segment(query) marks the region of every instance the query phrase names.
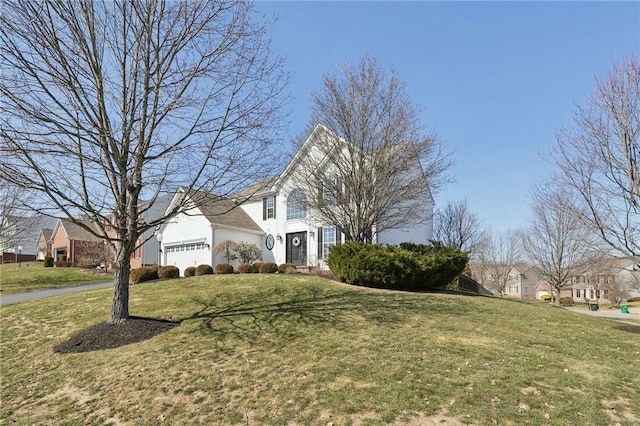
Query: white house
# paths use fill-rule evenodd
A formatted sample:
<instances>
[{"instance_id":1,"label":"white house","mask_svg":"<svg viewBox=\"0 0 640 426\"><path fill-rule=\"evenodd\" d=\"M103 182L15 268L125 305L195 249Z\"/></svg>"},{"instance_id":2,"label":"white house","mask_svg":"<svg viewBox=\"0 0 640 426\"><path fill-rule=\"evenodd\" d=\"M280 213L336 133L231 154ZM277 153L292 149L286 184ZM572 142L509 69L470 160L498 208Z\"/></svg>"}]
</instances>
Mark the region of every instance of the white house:
<instances>
[{"instance_id":1,"label":"white house","mask_svg":"<svg viewBox=\"0 0 640 426\"><path fill-rule=\"evenodd\" d=\"M299 177L309 172L298 169L305 166L305 161L300 161L300 156L313 156L316 144L323 143L326 139L318 136L321 132L330 133L326 128L318 124L280 176L255 184L237 195L243 201L241 207L259 226L265 233L264 247L268 250L268 257L273 259L277 263L290 263L300 267L315 266L326 268L326 259L331 246L344 241L343 237L333 224L323 222L318 215L306 209L303 199L309 191L318 191L318 188L306 188ZM434 203L426 181L425 192L416 195L423 200L421 204L423 219L413 226L405 229L388 229L379 233L374 232L374 241L381 244L398 244L402 242L410 242L426 244L432 239L433 229L432 219ZM327 164L322 169L330 169L331 165ZM416 161L416 172L421 165Z\"/></svg>"},{"instance_id":2,"label":"white house","mask_svg":"<svg viewBox=\"0 0 640 426\"><path fill-rule=\"evenodd\" d=\"M161 228L162 265L176 265L183 272L185 267L206 264L214 265L226 261L222 255L217 258L212 255L211 247L223 240L254 243L262 250L263 260L278 263L290 263L300 267L316 266L326 268L326 260L330 247L345 240L333 224L323 222L318 215L307 209L304 201L307 193L319 189L306 187L297 176L306 172L301 156L314 155L316 144L326 142L326 137L317 137L331 132L319 124L314 130L281 175L252 185L239 192L231 199L210 196L194 201L194 207L187 212L179 215ZM422 218L416 225L402 229L389 229L378 233L373 229L373 241L382 244L397 244L404 242L428 244L432 237L432 220L434 203L426 181L422 193L416 195L420 200L418 213ZM423 173L417 159L413 171ZM191 196L183 192L175 196Z\"/></svg>"},{"instance_id":3,"label":"white house","mask_svg":"<svg viewBox=\"0 0 640 426\"><path fill-rule=\"evenodd\" d=\"M192 207L170 220L157 231L157 238L161 244L160 255L161 259L160 264L177 266L183 276L185 268L205 264L214 266L219 263L227 263L223 255L215 255L212 250L213 246L220 242L227 240L242 242L254 243L266 253L264 245L264 231L232 200L198 192L186 192L181 190L176 193L168 209L172 209L175 202L184 197L191 201Z\"/></svg>"}]
</instances>

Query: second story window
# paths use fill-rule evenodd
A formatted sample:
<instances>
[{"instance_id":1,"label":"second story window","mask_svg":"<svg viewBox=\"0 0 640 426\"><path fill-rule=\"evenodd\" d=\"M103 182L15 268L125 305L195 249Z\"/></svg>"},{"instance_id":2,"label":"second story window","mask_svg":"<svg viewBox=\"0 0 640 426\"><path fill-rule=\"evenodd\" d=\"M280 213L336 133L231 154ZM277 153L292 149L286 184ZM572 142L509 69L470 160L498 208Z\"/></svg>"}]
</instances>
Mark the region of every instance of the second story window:
<instances>
[{"instance_id":1,"label":"second story window","mask_svg":"<svg viewBox=\"0 0 640 426\"><path fill-rule=\"evenodd\" d=\"M275 203L275 196L271 196L263 198L263 220L272 219L276 218L275 217L276 212Z\"/></svg>"},{"instance_id":2,"label":"second story window","mask_svg":"<svg viewBox=\"0 0 640 426\"><path fill-rule=\"evenodd\" d=\"M306 218L306 194L303 190L299 189L294 189L289 195L287 199L287 211L286 218L287 220L302 219Z\"/></svg>"}]
</instances>

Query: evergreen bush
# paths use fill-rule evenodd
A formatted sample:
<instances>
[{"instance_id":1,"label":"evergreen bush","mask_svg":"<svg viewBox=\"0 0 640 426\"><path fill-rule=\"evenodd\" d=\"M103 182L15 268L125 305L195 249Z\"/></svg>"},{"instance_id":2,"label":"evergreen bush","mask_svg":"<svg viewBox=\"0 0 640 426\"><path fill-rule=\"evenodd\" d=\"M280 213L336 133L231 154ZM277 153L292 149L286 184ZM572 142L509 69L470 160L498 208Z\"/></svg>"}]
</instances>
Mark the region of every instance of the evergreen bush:
<instances>
[{"instance_id":1,"label":"evergreen bush","mask_svg":"<svg viewBox=\"0 0 640 426\"><path fill-rule=\"evenodd\" d=\"M263 274L267 274L276 273L278 270L278 266L276 263L270 262L264 262L266 263L262 263L259 267L259 273Z\"/></svg>"},{"instance_id":2,"label":"evergreen bush","mask_svg":"<svg viewBox=\"0 0 640 426\"><path fill-rule=\"evenodd\" d=\"M209 265L203 264L196 266L195 272L195 276L208 275L210 275L214 273L214 272L213 268Z\"/></svg>"},{"instance_id":3,"label":"evergreen bush","mask_svg":"<svg viewBox=\"0 0 640 426\"><path fill-rule=\"evenodd\" d=\"M237 270L240 273L251 273L253 268L252 269L252 265L248 263L242 263L238 265Z\"/></svg>"},{"instance_id":4,"label":"evergreen bush","mask_svg":"<svg viewBox=\"0 0 640 426\"><path fill-rule=\"evenodd\" d=\"M233 266L229 264L223 263L221 264L217 264L215 267L215 273L218 274L233 274L234 270Z\"/></svg>"},{"instance_id":5,"label":"evergreen bush","mask_svg":"<svg viewBox=\"0 0 640 426\"><path fill-rule=\"evenodd\" d=\"M278 272L281 273L286 273L290 274L292 273L296 273L297 271L296 265L294 265L290 263L283 263L278 266Z\"/></svg>"},{"instance_id":6,"label":"evergreen bush","mask_svg":"<svg viewBox=\"0 0 640 426\"><path fill-rule=\"evenodd\" d=\"M179 268L173 265L166 265L168 266L163 266L159 268L157 272L160 279L168 279L179 278L180 276L180 272Z\"/></svg>"},{"instance_id":7,"label":"evergreen bush","mask_svg":"<svg viewBox=\"0 0 640 426\"><path fill-rule=\"evenodd\" d=\"M158 272L158 268L150 266L146 266L137 268L130 271L129 280L130 284L137 284L148 281L155 280L159 279Z\"/></svg>"},{"instance_id":8,"label":"evergreen bush","mask_svg":"<svg viewBox=\"0 0 640 426\"><path fill-rule=\"evenodd\" d=\"M468 260L467 255L455 248L440 246L406 245L410 250L393 246L385 247L379 245L354 242L348 242L344 244L332 247L328 260L328 264L332 272L337 279L351 284L371 287L408 290L427 290L444 287L454 279L464 268Z\"/></svg>"},{"instance_id":9,"label":"evergreen bush","mask_svg":"<svg viewBox=\"0 0 640 426\"><path fill-rule=\"evenodd\" d=\"M44 257L44 267L53 267L54 265L54 259L52 256L48 255Z\"/></svg>"}]
</instances>

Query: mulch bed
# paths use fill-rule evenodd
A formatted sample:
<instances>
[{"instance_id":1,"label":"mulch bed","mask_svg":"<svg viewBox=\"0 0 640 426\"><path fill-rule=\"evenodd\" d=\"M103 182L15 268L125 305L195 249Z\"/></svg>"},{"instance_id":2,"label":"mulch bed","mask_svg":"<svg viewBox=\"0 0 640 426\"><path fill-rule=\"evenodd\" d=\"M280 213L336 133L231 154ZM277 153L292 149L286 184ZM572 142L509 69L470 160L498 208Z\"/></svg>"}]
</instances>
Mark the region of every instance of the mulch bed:
<instances>
[{"instance_id":1,"label":"mulch bed","mask_svg":"<svg viewBox=\"0 0 640 426\"><path fill-rule=\"evenodd\" d=\"M130 344L140 342L161 334L178 326L179 322L158 319L137 317L132 316L127 319L121 324L112 324L105 322L96 324L84 330L73 336L68 340L54 347L53 351L57 353L78 353L96 351L107 349L111 349Z\"/></svg>"}]
</instances>

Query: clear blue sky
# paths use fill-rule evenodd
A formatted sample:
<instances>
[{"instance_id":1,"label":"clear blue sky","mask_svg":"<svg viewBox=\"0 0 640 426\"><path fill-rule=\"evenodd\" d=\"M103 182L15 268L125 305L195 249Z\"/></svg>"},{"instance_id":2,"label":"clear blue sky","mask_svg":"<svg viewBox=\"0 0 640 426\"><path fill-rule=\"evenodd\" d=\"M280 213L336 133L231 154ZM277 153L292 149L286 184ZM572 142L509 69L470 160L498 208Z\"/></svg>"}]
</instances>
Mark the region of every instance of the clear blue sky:
<instances>
[{"instance_id":1,"label":"clear blue sky","mask_svg":"<svg viewBox=\"0 0 640 426\"><path fill-rule=\"evenodd\" d=\"M424 109L422 124L436 132L454 153L455 164L450 171L456 180L436 194L436 204L465 199L484 224L499 230L526 226L530 210L527 191L535 179L549 173L551 167L540 156L554 144L556 130L570 124L575 104L584 102L594 89L595 77L607 73L614 59L640 55L640 1L628 2L257 2L257 12L279 17L271 29L272 49L286 57L286 68L291 72L292 94L290 136L297 136L309 121L310 94L320 88L323 76L345 62L357 63L365 52L375 56L383 67L397 70L414 102Z\"/></svg>"}]
</instances>

